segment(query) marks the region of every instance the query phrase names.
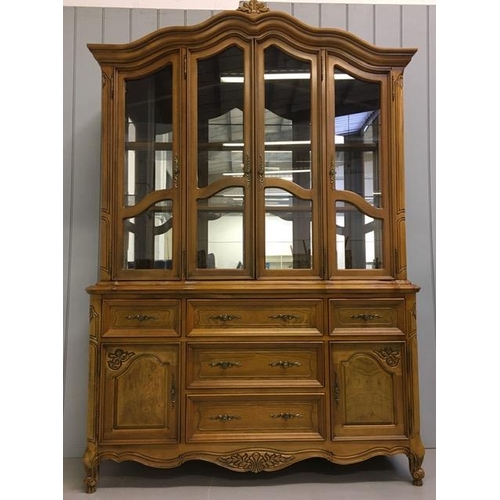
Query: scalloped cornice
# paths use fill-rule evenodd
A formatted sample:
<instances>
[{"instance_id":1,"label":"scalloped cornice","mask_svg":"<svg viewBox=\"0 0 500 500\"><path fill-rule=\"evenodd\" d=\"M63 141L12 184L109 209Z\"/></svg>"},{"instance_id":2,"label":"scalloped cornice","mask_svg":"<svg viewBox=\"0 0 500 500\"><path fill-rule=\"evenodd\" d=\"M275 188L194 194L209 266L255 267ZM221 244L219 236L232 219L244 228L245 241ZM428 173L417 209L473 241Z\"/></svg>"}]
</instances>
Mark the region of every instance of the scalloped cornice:
<instances>
[{"instance_id":1,"label":"scalloped cornice","mask_svg":"<svg viewBox=\"0 0 500 500\"><path fill-rule=\"evenodd\" d=\"M244 41L253 38L264 40L271 36L296 46L325 47L329 52L342 58L358 67L369 70L386 69L390 67L405 67L417 50L416 48L389 48L376 46L347 31L336 28L319 28L313 27L284 12L276 11L263 11L258 2L248 2L248 10L224 11L196 25L167 27L154 31L132 42L123 44L88 44L88 48L101 65L108 64L131 68L146 66L172 51L179 46L185 46L192 49L209 47L231 37L237 37ZM245 2L240 9L245 8Z\"/></svg>"}]
</instances>

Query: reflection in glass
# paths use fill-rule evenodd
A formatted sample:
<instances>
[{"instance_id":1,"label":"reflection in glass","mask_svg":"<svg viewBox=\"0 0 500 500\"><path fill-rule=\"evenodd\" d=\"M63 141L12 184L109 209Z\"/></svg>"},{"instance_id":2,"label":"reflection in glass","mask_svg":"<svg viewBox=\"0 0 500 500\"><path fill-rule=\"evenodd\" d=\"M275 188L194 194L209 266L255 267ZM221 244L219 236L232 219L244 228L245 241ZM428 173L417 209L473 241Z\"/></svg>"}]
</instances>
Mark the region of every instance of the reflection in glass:
<instances>
[{"instance_id":1,"label":"reflection in glass","mask_svg":"<svg viewBox=\"0 0 500 500\"><path fill-rule=\"evenodd\" d=\"M379 166L380 104L380 84L376 82L368 82L356 79L338 69L335 69L335 143L336 155L335 159L336 181L336 189L352 191L358 194L371 204L377 207L381 207L381 199Z\"/></svg>"},{"instance_id":2,"label":"reflection in glass","mask_svg":"<svg viewBox=\"0 0 500 500\"><path fill-rule=\"evenodd\" d=\"M173 221L171 200L165 200L154 205L139 216L124 220L124 235L125 261L124 265L126 269L172 269L172 233Z\"/></svg>"},{"instance_id":3,"label":"reflection in glass","mask_svg":"<svg viewBox=\"0 0 500 500\"><path fill-rule=\"evenodd\" d=\"M125 132L125 156L124 160L125 174L125 191L124 204L128 207L139 202L148 194L156 190L171 188L173 171L172 166L173 118L172 107L173 103L172 94L172 66L168 65L163 69L152 75L139 79L126 81L125 104L126 115Z\"/></svg>"},{"instance_id":4,"label":"reflection in glass","mask_svg":"<svg viewBox=\"0 0 500 500\"><path fill-rule=\"evenodd\" d=\"M236 75L243 75L244 69L243 49L233 46L214 56L198 62L198 103L197 107L198 115L198 187L204 187L219 179L223 176L241 176L243 172L243 143L244 123L243 119L244 99L244 87L239 79L235 81L228 77Z\"/></svg>"},{"instance_id":5,"label":"reflection in glass","mask_svg":"<svg viewBox=\"0 0 500 500\"><path fill-rule=\"evenodd\" d=\"M266 213L265 222L265 233L266 237L265 246L265 255L266 269L310 269L312 265L312 202L308 200L303 200L282 189L268 188L265 192Z\"/></svg>"},{"instance_id":6,"label":"reflection in glass","mask_svg":"<svg viewBox=\"0 0 500 500\"><path fill-rule=\"evenodd\" d=\"M197 208L198 240L197 268L204 269L208 268L227 269L240 269L244 267L243 237L244 232L243 213L244 198L243 193L243 188L228 188L209 198L198 200Z\"/></svg>"},{"instance_id":7,"label":"reflection in glass","mask_svg":"<svg viewBox=\"0 0 500 500\"><path fill-rule=\"evenodd\" d=\"M382 267L382 233L383 225L381 219L374 219L364 214L351 204L337 201L336 206L336 233L337 265L338 269L378 269Z\"/></svg>"},{"instance_id":8,"label":"reflection in glass","mask_svg":"<svg viewBox=\"0 0 500 500\"><path fill-rule=\"evenodd\" d=\"M275 46L270 46L265 51L265 172L266 176L285 178L307 189L311 189L311 102L310 63L295 58L285 53Z\"/></svg>"}]
</instances>

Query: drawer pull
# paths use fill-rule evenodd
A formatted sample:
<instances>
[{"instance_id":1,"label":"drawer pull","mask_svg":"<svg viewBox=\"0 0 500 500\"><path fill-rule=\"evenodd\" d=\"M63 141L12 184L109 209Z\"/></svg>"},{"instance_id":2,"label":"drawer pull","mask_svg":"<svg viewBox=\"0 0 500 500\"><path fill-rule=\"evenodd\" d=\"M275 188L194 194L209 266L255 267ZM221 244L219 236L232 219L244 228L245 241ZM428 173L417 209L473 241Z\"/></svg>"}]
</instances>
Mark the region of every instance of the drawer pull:
<instances>
[{"instance_id":1,"label":"drawer pull","mask_svg":"<svg viewBox=\"0 0 500 500\"><path fill-rule=\"evenodd\" d=\"M291 314L279 314L277 315L270 315L269 318L272 319L279 319L283 321L289 321L294 319L296 320L300 320L301 318L300 316Z\"/></svg>"},{"instance_id":2,"label":"drawer pull","mask_svg":"<svg viewBox=\"0 0 500 500\"><path fill-rule=\"evenodd\" d=\"M351 315L350 318L353 319L362 319L366 321L376 319L382 317L378 314L358 314L356 315Z\"/></svg>"},{"instance_id":3,"label":"drawer pull","mask_svg":"<svg viewBox=\"0 0 500 500\"><path fill-rule=\"evenodd\" d=\"M223 414L219 414L221 415L213 416L209 416L209 419L212 420L219 420L223 422L230 421L241 418L240 416Z\"/></svg>"},{"instance_id":4,"label":"drawer pull","mask_svg":"<svg viewBox=\"0 0 500 500\"><path fill-rule=\"evenodd\" d=\"M210 362L210 367L219 367L223 369L231 368L236 366L236 367L241 366L243 365L239 362L223 361L219 361L215 362Z\"/></svg>"},{"instance_id":5,"label":"drawer pull","mask_svg":"<svg viewBox=\"0 0 500 500\"><path fill-rule=\"evenodd\" d=\"M241 319L241 316L226 314L219 314L221 315L211 316L210 315L209 319L214 320L219 320L224 322L231 321L235 319Z\"/></svg>"},{"instance_id":6,"label":"drawer pull","mask_svg":"<svg viewBox=\"0 0 500 500\"><path fill-rule=\"evenodd\" d=\"M301 366L301 363L300 362L290 361L278 361L276 362L272 362L268 364L273 367L281 367L285 369L288 368L292 367L296 367Z\"/></svg>"},{"instance_id":7,"label":"drawer pull","mask_svg":"<svg viewBox=\"0 0 500 500\"><path fill-rule=\"evenodd\" d=\"M156 319L156 317L142 314L138 314L134 315L130 315L126 316L126 319L131 320L137 320L141 322L145 321L154 320Z\"/></svg>"},{"instance_id":8,"label":"drawer pull","mask_svg":"<svg viewBox=\"0 0 500 500\"><path fill-rule=\"evenodd\" d=\"M302 418L303 416L302 414L298 413L295 414L287 412L282 412L278 414L270 414L271 418L280 418L284 420L286 420L298 418Z\"/></svg>"}]
</instances>

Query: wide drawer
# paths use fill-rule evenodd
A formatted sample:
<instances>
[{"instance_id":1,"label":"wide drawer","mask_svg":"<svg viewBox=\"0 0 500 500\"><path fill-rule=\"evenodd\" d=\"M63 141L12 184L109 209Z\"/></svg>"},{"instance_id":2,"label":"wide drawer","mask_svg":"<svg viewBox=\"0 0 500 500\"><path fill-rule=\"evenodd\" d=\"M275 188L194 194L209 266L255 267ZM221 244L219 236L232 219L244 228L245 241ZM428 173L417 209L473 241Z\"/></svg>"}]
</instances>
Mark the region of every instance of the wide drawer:
<instances>
[{"instance_id":1,"label":"wide drawer","mask_svg":"<svg viewBox=\"0 0 500 500\"><path fill-rule=\"evenodd\" d=\"M180 336L180 301L159 299L157 300L144 300L104 300L103 305L103 335L108 337L117 336Z\"/></svg>"},{"instance_id":2,"label":"wide drawer","mask_svg":"<svg viewBox=\"0 0 500 500\"><path fill-rule=\"evenodd\" d=\"M186 436L188 441L252 441L263 440L267 441L276 440L324 440L324 395L297 394L291 395L273 394L259 395L255 394L244 396L230 396L226 395L216 396L192 395L187 398Z\"/></svg>"},{"instance_id":3,"label":"wide drawer","mask_svg":"<svg viewBox=\"0 0 500 500\"><path fill-rule=\"evenodd\" d=\"M345 331L353 328L367 330L374 329L395 330L399 333L404 330L404 299L365 299L361 300L341 299L333 299L329 301L329 312L330 330L331 334L349 333Z\"/></svg>"},{"instance_id":4,"label":"wide drawer","mask_svg":"<svg viewBox=\"0 0 500 500\"><path fill-rule=\"evenodd\" d=\"M321 299L291 300L270 299L266 300L190 300L187 304L187 316L186 327L189 336L226 335L322 335L323 305Z\"/></svg>"},{"instance_id":5,"label":"wide drawer","mask_svg":"<svg viewBox=\"0 0 500 500\"><path fill-rule=\"evenodd\" d=\"M323 366L323 344L318 342L304 344L298 343L285 343L279 344L242 342L235 344L220 344L194 343L188 344L188 355L187 372L188 388L231 387L285 387L296 386L319 387L324 386Z\"/></svg>"}]
</instances>

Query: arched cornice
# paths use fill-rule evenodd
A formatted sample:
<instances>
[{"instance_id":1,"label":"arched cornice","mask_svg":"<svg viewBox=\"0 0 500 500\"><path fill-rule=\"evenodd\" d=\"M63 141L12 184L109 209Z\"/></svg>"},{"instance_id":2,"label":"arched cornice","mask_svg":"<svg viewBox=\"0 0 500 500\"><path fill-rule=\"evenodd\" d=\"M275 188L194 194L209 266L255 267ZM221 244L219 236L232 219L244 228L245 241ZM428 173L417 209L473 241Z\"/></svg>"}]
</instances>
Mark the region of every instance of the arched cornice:
<instances>
[{"instance_id":1,"label":"arched cornice","mask_svg":"<svg viewBox=\"0 0 500 500\"><path fill-rule=\"evenodd\" d=\"M405 68L417 50L416 48L390 48L375 46L350 32L336 28L319 28L313 27L286 13L278 11L248 12L236 10L222 12L196 25L161 28L131 42L123 44L88 44L89 49L100 64L108 64L131 68L138 65L143 66L161 58L181 46L194 50L215 45L226 39L234 37L244 40L275 38L299 47L304 50L327 49L328 53L347 61L357 67L370 70L382 71L391 67Z\"/></svg>"}]
</instances>

